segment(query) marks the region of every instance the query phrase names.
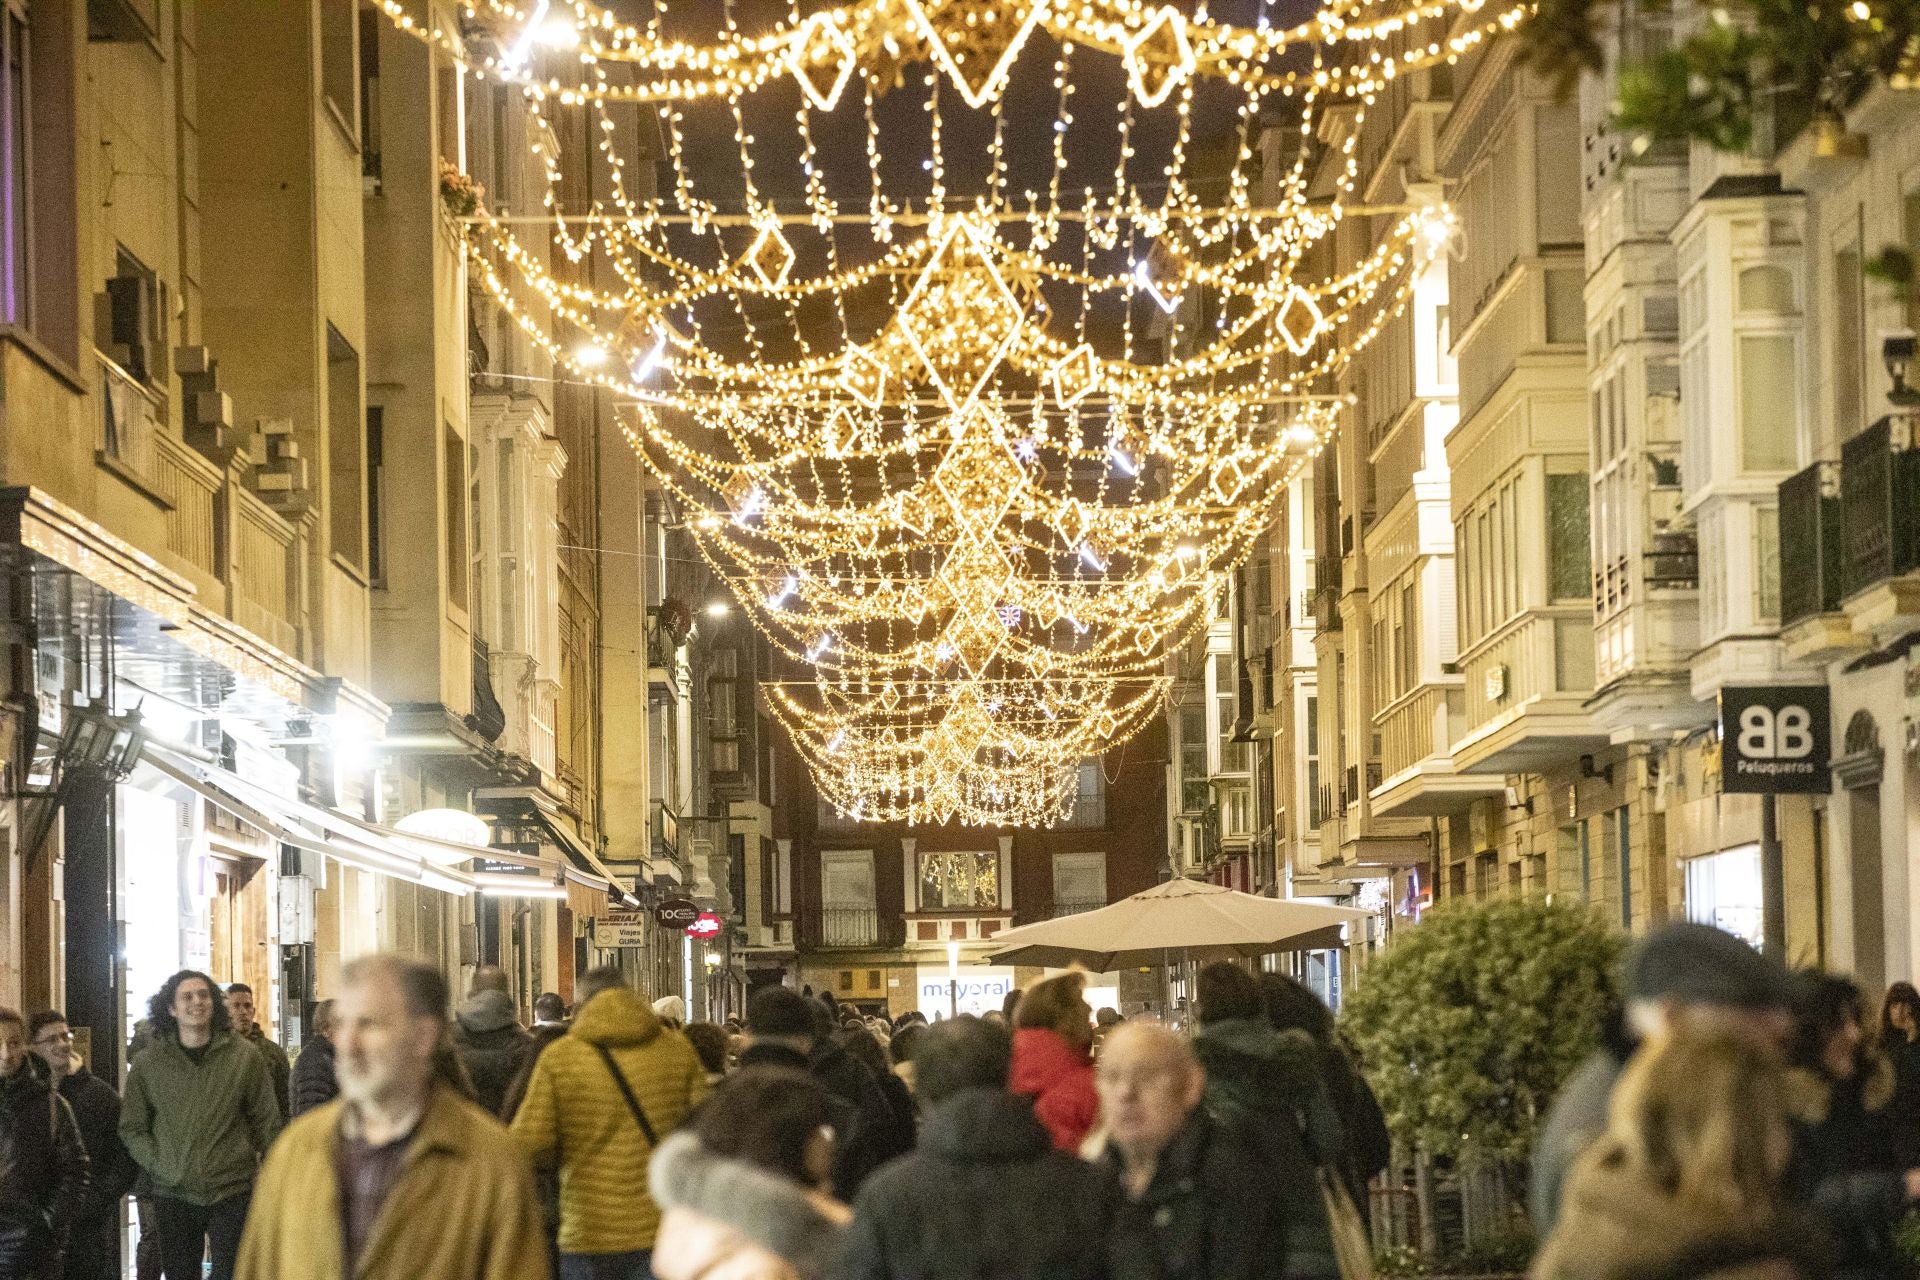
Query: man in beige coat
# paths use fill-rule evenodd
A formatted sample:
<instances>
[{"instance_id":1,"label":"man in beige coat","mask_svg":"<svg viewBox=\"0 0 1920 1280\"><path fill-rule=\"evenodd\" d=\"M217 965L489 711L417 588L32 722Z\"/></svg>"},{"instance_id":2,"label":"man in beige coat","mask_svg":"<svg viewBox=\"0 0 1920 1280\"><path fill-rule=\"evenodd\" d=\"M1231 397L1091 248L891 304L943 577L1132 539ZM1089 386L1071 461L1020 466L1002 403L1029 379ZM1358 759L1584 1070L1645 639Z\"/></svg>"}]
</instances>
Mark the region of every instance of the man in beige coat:
<instances>
[{"instance_id":1,"label":"man in beige coat","mask_svg":"<svg viewBox=\"0 0 1920 1280\"><path fill-rule=\"evenodd\" d=\"M335 1007L334 1042L341 1097L296 1119L271 1150L256 1186L239 1259L238 1280L371 1280L378 1276L412 1280L547 1280L549 1265L535 1190L527 1158L501 1125L468 1100L454 1079L447 1037L449 994L438 972L394 956L370 956L347 965Z\"/></svg>"}]
</instances>

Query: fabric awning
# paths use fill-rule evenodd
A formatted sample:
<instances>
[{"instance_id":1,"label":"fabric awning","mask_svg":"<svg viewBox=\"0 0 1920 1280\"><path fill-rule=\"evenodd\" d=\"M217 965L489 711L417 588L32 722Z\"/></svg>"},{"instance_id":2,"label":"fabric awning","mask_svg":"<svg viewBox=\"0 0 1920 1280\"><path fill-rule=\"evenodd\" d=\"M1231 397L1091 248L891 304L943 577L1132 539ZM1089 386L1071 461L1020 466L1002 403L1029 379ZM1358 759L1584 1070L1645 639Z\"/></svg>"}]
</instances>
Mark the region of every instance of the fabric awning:
<instances>
[{"instance_id":1,"label":"fabric awning","mask_svg":"<svg viewBox=\"0 0 1920 1280\"><path fill-rule=\"evenodd\" d=\"M534 823L549 834L554 845L565 853L582 875L607 884L610 898L618 905L639 906L639 900L593 850L563 823L553 799L538 788L527 786L502 786L477 789L474 793L474 803L499 816L511 811L516 818Z\"/></svg>"},{"instance_id":2,"label":"fabric awning","mask_svg":"<svg viewBox=\"0 0 1920 1280\"><path fill-rule=\"evenodd\" d=\"M583 872L560 861L509 848L476 845L402 831L270 791L222 767L150 740L143 746L143 757L156 769L277 840L348 864L460 894L482 892L501 897L527 896L560 898L583 915L594 911L594 900L620 893L613 879ZM467 868L479 859L526 868L533 875L475 872Z\"/></svg>"}]
</instances>

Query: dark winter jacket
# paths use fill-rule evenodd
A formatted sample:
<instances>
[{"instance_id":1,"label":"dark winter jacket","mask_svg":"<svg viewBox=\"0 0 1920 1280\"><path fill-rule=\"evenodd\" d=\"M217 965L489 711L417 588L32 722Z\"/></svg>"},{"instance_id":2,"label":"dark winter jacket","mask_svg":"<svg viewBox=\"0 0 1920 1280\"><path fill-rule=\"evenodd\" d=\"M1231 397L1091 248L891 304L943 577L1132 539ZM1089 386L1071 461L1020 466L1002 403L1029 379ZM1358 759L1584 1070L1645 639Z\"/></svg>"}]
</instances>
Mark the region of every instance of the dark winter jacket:
<instances>
[{"instance_id":1,"label":"dark winter jacket","mask_svg":"<svg viewBox=\"0 0 1920 1280\"><path fill-rule=\"evenodd\" d=\"M117 1217L120 1200L130 1192L139 1170L118 1134L121 1105L119 1094L107 1083L80 1066L61 1079L59 1089L72 1111L90 1164L90 1189L74 1218L77 1223Z\"/></svg>"},{"instance_id":2,"label":"dark winter jacket","mask_svg":"<svg viewBox=\"0 0 1920 1280\"><path fill-rule=\"evenodd\" d=\"M454 1033L455 1047L472 1083L477 1104L494 1116L501 1114L508 1089L532 1051L531 1037L518 1025L510 999L503 992L485 991L474 994L457 1012Z\"/></svg>"},{"instance_id":3,"label":"dark winter jacket","mask_svg":"<svg viewBox=\"0 0 1920 1280\"><path fill-rule=\"evenodd\" d=\"M332 1101L339 1093L335 1061L335 1047L328 1036L317 1034L306 1040L293 1064L290 1083L292 1115L297 1116Z\"/></svg>"},{"instance_id":4,"label":"dark winter jacket","mask_svg":"<svg viewBox=\"0 0 1920 1280\"><path fill-rule=\"evenodd\" d=\"M806 1068L830 1094L848 1103L858 1115L851 1132L836 1148L833 1182L835 1195L850 1202L867 1177L883 1164L913 1149L915 1137L911 1117L901 1117L871 1070L829 1039L816 1044Z\"/></svg>"},{"instance_id":5,"label":"dark winter jacket","mask_svg":"<svg viewBox=\"0 0 1920 1280\"><path fill-rule=\"evenodd\" d=\"M1820 1275L1818 1235L1797 1221L1763 1214L1753 1205L1736 1212L1682 1201L1602 1150L1578 1164L1567 1182L1558 1226L1534 1261L1530 1280L1811 1280Z\"/></svg>"},{"instance_id":6,"label":"dark winter jacket","mask_svg":"<svg viewBox=\"0 0 1920 1280\"><path fill-rule=\"evenodd\" d=\"M259 1161L282 1127L268 1069L260 1054L230 1033L215 1034L198 1063L188 1056L174 1035L161 1036L134 1058L129 1071L120 1122L120 1135L130 1154L148 1175L154 1193L204 1207L246 1192L256 1177Z\"/></svg>"},{"instance_id":7,"label":"dark winter jacket","mask_svg":"<svg viewBox=\"0 0 1920 1280\"><path fill-rule=\"evenodd\" d=\"M1035 1115L1047 1129L1057 1149L1076 1154L1097 1120L1099 1107L1094 1085L1094 1071L1091 1056L1051 1029L1029 1027L1015 1031L1010 1084L1011 1091L1033 1099Z\"/></svg>"},{"instance_id":8,"label":"dark winter jacket","mask_svg":"<svg viewBox=\"0 0 1920 1280\"><path fill-rule=\"evenodd\" d=\"M1636 1046L1625 1031L1624 1023L1616 1018L1602 1047L1594 1051L1569 1077L1549 1109L1537 1133L1530 1171L1529 1210L1536 1238L1544 1240L1552 1233L1559 1215L1564 1183L1578 1159L1606 1130L1613 1091Z\"/></svg>"},{"instance_id":9,"label":"dark winter jacket","mask_svg":"<svg viewBox=\"0 0 1920 1280\"><path fill-rule=\"evenodd\" d=\"M843 1280L999 1280L1022 1277L1068 1280L1103 1277L1107 1269L1099 1243L1107 1238L1110 1215L1108 1191L1098 1168L1056 1150L1027 1100L1000 1089L965 1089L927 1109L919 1148L871 1176L854 1203L855 1220L838 1275Z\"/></svg>"},{"instance_id":10,"label":"dark winter jacket","mask_svg":"<svg viewBox=\"0 0 1920 1280\"><path fill-rule=\"evenodd\" d=\"M1887 1109L1887 1116L1894 1129L1896 1145L1903 1167L1920 1167L1920 1040L1907 1041L1902 1033L1895 1032L1893 1037L1883 1043L1883 1049L1893 1069L1895 1086L1893 1098Z\"/></svg>"},{"instance_id":11,"label":"dark winter jacket","mask_svg":"<svg viewBox=\"0 0 1920 1280\"><path fill-rule=\"evenodd\" d=\"M239 1038L253 1046L266 1063L280 1110L283 1123L291 1116L290 1083L291 1065L285 1050L267 1035L256 1021L246 1034L235 1033Z\"/></svg>"},{"instance_id":12,"label":"dark winter jacket","mask_svg":"<svg viewBox=\"0 0 1920 1280\"><path fill-rule=\"evenodd\" d=\"M12 1075L0 1080L0 1230L23 1227L56 1241L62 1240L71 1222L84 1210L89 1183L89 1161L73 1112L65 1100L52 1088L44 1063L31 1054Z\"/></svg>"},{"instance_id":13,"label":"dark winter jacket","mask_svg":"<svg viewBox=\"0 0 1920 1280\"><path fill-rule=\"evenodd\" d=\"M1357 1208L1366 1216L1369 1212L1369 1183L1387 1168L1391 1160L1391 1138L1381 1106L1364 1077L1338 1044L1319 1044L1321 1071L1333 1109L1340 1120L1344 1157L1342 1173Z\"/></svg>"},{"instance_id":14,"label":"dark winter jacket","mask_svg":"<svg viewBox=\"0 0 1920 1280\"><path fill-rule=\"evenodd\" d=\"M1206 1109L1225 1128L1246 1135L1261 1153L1268 1170L1266 1179L1281 1211L1277 1225L1285 1246L1285 1275L1292 1277L1340 1277L1318 1170L1344 1178L1347 1161L1341 1127L1321 1078L1319 1049L1310 1036L1299 1030L1278 1031L1263 1019L1235 1019L1202 1025L1193 1046L1207 1072Z\"/></svg>"},{"instance_id":15,"label":"dark winter jacket","mask_svg":"<svg viewBox=\"0 0 1920 1280\"><path fill-rule=\"evenodd\" d=\"M1790 1105L1795 1117L1794 1155L1786 1177L1789 1190L1824 1228L1832 1250L1828 1253L1830 1273L1839 1280L1872 1280L1912 1274L1894 1241L1894 1229L1907 1210L1904 1173L1894 1132L1885 1111L1895 1091L1891 1067L1877 1055L1865 1076L1837 1083L1807 1069L1789 1072Z\"/></svg>"},{"instance_id":16,"label":"dark winter jacket","mask_svg":"<svg viewBox=\"0 0 1920 1280\"><path fill-rule=\"evenodd\" d=\"M1265 1158L1251 1138L1222 1127L1201 1109L1161 1154L1148 1188L1137 1200L1124 1193L1122 1155L1111 1144L1101 1158L1115 1212L1114 1226L1107 1240L1112 1280L1274 1280L1290 1274L1283 1269L1287 1246L1280 1222L1282 1206L1273 1189Z\"/></svg>"}]
</instances>

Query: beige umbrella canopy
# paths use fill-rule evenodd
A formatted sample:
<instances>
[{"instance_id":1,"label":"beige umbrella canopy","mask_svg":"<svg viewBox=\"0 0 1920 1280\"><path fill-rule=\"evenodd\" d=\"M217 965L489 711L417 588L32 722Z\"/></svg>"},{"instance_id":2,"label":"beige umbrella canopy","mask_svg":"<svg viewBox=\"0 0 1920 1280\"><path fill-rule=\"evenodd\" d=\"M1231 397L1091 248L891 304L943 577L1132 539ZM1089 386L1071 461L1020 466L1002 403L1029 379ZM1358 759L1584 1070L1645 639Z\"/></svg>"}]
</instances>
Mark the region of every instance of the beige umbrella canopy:
<instances>
[{"instance_id":1,"label":"beige umbrella canopy","mask_svg":"<svg viewBox=\"0 0 1920 1280\"><path fill-rule=\"evenodd\" d=\"M997 935L987 961L998 964L1064 967L1075 963L1097 972L1162 965L1169 960L1198 961L1251 957L1277 952L1340 946L1342 925L1367 918L1369 911L1245 894L1220 886L1176 878L1108 906L1092 911L1018 927Z\"/></svg>"}]
</instances>

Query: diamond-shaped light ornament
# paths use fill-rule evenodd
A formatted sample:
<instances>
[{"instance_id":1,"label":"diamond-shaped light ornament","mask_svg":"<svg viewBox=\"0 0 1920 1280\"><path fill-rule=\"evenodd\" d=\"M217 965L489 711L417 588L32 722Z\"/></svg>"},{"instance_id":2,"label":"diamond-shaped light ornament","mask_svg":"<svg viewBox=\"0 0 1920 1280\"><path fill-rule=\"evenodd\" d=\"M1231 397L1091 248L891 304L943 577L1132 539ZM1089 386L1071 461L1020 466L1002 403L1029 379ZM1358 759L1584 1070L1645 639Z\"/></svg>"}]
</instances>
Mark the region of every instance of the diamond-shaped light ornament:
<instances>
[{"instance_id":1,"label":"diamond-shaped light ornament","mask_svg":"<svg viewBox=\"0 0 1920 1280\"><path fill-rule=\"evenodd\" d=\"M926 266L893 321L915 350L951 413L961 420L978 400L1020 332L1025 316L992 257L992 232L966 217L956 217L932 229L936 246Z\"/></svg>"},{"instance_id":2,"label":"diamond-shaped light ornament","mask_svg":"<svg viewBox=\"0 0 1920 1280\"><path fill-rule=\"evenodd\" d=\"M878 409L886 397L887 365L863 347L849 346L842 358L839 386L868 409Z\"/></svg>"},{"instance_id":3,"label":"diamond-shaped light ornament","mask_svg":"<svg viewBox=\"0 0 1920 1280\"><path fill-rule=\"evenodd\" d=\"M762 225L754 242L742 259L760 280L768 288L777 288L785 285L795 263L796 254L776 223L768 222Z\"/></svg>"},{"instance_id":4,"label":"diamond-shaped light ornament","mask_svg":"<svg viewBox=\"0 0 1920 1280\"><path fill-rule=\"evenodd\" d=\"M1123 58L1132 92L1143 107L1152 108L1162 105L1174 89L1194 73L1195 61L1188 35L1185 17L1176 9L1163 7L1125 43Z\"/></svg>"},{"instance_id":5,"label":"diamond-shaped light ornament","mask_svg":"<svg viewBox=\"0 0 1920 1280\"><path fill-rule=\"evenodd\" d=\"M1048 374L1057 402L1064 408L1077 404L1095 389L1098 379L1098 368L1094 352L1089 345L1084 343L1077 346L1050 367Z\"/></svg>"},{"instance_id":6,"label":"diamond-shaped light ornament","mask_svg":"<svg viewBox=\"0 0 1920 1280\"><path fill-rule=\"evenodd\" d=\"M910 19L928 43L935 64L950 79L970 108L979 110L996 100L1005 86L1015 61L1048 7L1045 0L1013 0L995 6L979 4L977 0L903 0ZM1000 30L982 31L982 25Z\"/></svg>"},{"instance_id":7,"label":"diamond-shaped light ornament","mask_svg":"<svg viewBox=\"0 0 1920 1280\"><path fill-rule=\"evenodd\" d=\"M1276 316L1276 322L1283 340L1294 355L1303 356L1312 346L1324 328L1324 319L1318 304L1310 294L1296 285L1291 287Z\"/></svg>"},{"instance_id":8,"label":"diamond-shaped light ornament","mask_svg":"<svg viewBox=\"0 0 1920 1280\"><path fill-rule=\"evenodd\" d=\"M788 50L788 65L808 100L821 111L833 110L857 66L857 50L849 37L832 19L832 15L824 13L812 17L796 31Z\"/></svg>"}]
</instances>

